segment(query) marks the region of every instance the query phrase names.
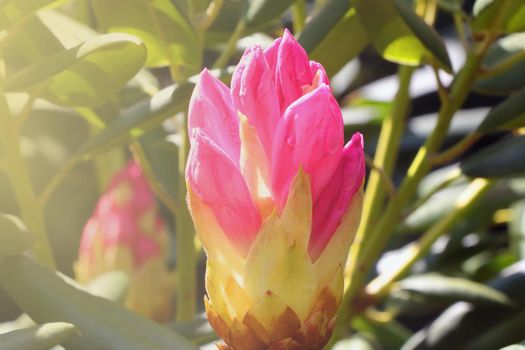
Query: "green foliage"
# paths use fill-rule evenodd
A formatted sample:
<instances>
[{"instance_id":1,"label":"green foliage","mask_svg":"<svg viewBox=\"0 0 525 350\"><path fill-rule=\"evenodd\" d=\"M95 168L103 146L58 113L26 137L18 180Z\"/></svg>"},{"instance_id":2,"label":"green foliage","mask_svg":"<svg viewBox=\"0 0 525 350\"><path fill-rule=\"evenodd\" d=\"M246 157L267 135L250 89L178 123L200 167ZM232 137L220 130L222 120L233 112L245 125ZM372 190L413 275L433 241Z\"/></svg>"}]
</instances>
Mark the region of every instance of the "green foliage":
<instances>
[{"instance_id":1,"label":"green foliage","mask_svg":"<svg viewBox=\"0 0 525 350\"><path fill-rule=\"evenodd\" d=\"M54 346L61 344L73 335L80 335L75 326L69 323L59 322L55 322L53 323L48 323L31 327L26 329L16 330L0 335L0 342L2 345L2 349L9 350L17 350L21 349L28 350L47 350Z\"/></svg>"},{"instance_id":2,"label":"green foliage","mask_svg":"<svg viewBox=\"0 0 525 350\"><path fill-rule=\"evenodd\" d=\"M0 287L11 300L0 299L0 322L13 317L3 313L15 304L37 324L18 321L1 324L11 331L0 335L1 349L47 349L59 344L68 349L192 349L218 340L203 312L204 263L186 210L185 163L188 151L187 110L199 73L204 67L219 68L211 72L227 85L243 48L252 43L267 45L288 26L310 57L324 66L343 111L346 137L355 131L363 132L369 163L361 227L346 275L348 283L332 341L325 349L494 349L525 341L525 268L525 2L521 0L476 0L471 14L464 0L319 0L315 1L225 0L0 0L0 213L0 234ZM172 235L168 265L175 270L175 318L161 326L123 308L135 282L127 271L109 271L82 287L69 278L77 253L81 231L113 171L132 157L141 164ZM390 89L386 75L399 80L396 92ZM454 60L466 55L465 63Z\"/></svg>"},{"instance_id":3,"label":"green foliage","mask_svg":"<svg viewBox=\"0 0 525 350\"><path fill-rule=\"evenodd\" d=\"M75 324L82 336L73 337L67 342L76 349L126 349L130 350L165 349L179 348L191 350L196 348L174 332L155 323L139 316L107 300L89 294L66 282L53 272L46 269L23 256L5 258L0 263L0 283L10 296L37 322L53 322L62 320Z\"/></svg>"},{"instance_id":4,"label":"green foliage","mask_svg":"<svg viewBox=\"0 0 525 350\"><path fill-rule=\"evenodd\" d=\"M21 253L29 249L32 243L32 239L25 226L19 219L13 216L4 214L0 214L0 257L17 254Z\"/></svg>"}]
</instances>

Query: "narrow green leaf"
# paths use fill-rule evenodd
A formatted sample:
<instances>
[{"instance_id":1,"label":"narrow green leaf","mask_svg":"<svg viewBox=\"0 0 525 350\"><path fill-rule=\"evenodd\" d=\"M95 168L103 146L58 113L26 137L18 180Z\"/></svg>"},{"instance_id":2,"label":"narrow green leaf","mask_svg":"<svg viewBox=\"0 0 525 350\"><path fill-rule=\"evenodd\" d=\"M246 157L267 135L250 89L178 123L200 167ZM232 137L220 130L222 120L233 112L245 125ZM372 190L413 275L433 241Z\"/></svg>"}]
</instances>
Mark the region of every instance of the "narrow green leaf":
<instances>
[{"instance_id":1,"label":"narrow green leaf","mask_svg":"<svg viewBox=\"0 0 525 350\"><path fill-rule=\"evenodd\" d=\"M463 173L468 176L473 177L482 177L491 178L522 175L525 171L525 135L514 137L508 137L501 140L484 149L463 161L460 166Z\"/></svg>"},{"instance_id":2,"label":"narrow green leaf","mask_svg":"<svg viewBox=\"0 0 525 350\"><path fill-rule=\"evenodd\" d=\"M94 296L67 283L53 272L46 269L35 262L24 256L5 257L0 264L0 283L9 296L33 319L37 322L53 322L59 320L74 323L82 335L78 337L72 337L64 346L80 350L96 349L101 350L161 350L165 349L198 350L195 346L174 332L154 322L137 315L113 302Z\"/></svg>"},{"instance_id":3,"label":"narrow green leaf","mask_svg":"<svg viewBox=\"0 0 525 350\"><path fill-rule=\"evenodd\" d=\"M179 112L187 111L189 100L198 76L194 76L187 82L179 85L175 84L167 87L160 91L147 101L140 102L121 114L122 116L107 126L103 131L93 138L79 151L78 156L88 156L98 152L104 151L119 144L126 142L130 137L137 138L143 135L146 131L151 130L155 127L160 125L165 119ZM228 83L233 71L232 66L225 69L212 71L212 73L224 82Z\"/></svg>"},{"instance_id":4,"label":"narrow green leaf","mask_svg":"<svg viewBox=\"0 0 525 350\"><path fill-rule=\"evenodd\" d=\"M202 42L188 19L168 0L93 0L92 4L95 15L99 24L103 30L111 32L123 32L137 36L147 45L147 66L152 67L170 66L171 73L178 82L200 71L202 56Z\"/></svg>"},{"instance_id":5,"label":"narrow green leaf","mask_svg":"<svg viewBox=\"0 0 525 350\"><path fill-rule=\"evenodd\" d=\"M15 24L23 19L28 17L41 8L54 2L54 0L8 0L0 3L0 30L7 30Z\"/></svg>"},{"instance_id":6,"label":"narrow green leaf","mask_svg":"<svg viewBox=\"0 0 525 350\"><path fill-rule=\"evenodd\" d=\"M73 324L61 322L55 322L34 326L26 329L16 330L0 335L0 346L2 350L47 350L57 345L61 344L73 335L79 335L79 331Z\"/></svg>"},{"instance_id":7,"label":"narrow green leaf","mask_svg":"<svg viewBox=\"0 0 525 350\"><path fill-rule=\"evenodd\" d=\"M442 276L435 274L422 275L409 277L399 282L398 287L402 290L413 292L446 300L455 301L468 301L475 304L495 305L496 304L508 306L514 304L506 295L494 289L479 283L460 278Z\"/></svg>"},{"instance_id":8,"label":"narrow green leaf","mask_svg":"<svg viewBox=\"0 0 525 350\"><path fill-rule=\"evenodd\" d=\"M525 295L523 291L525 287L525 263L521 261L506 269L494 280L489 283L491 287L502 292L522 307L520 308L510 308L497 305L476 305L464 302L459 302L452 305L426 327L409 339L401 349L406 350L417 350L463 349L466 343L477 338L489 329L521 311L525 301Z\"/></svg>"},{"instance_id":9,"label":"narrow green leaf","mask_svg":"<svg viewBox=\"0 0 525 350\"><path fill-rule=\"evenodd\" d=\"M507 0L503 1L499 0L477 0L473 8L474 19L472 22L472 28L476 31L482 31L487 29L491 26L499 12L503 10L502 18L500 27L498 28L506 32L519 32L525 30L525 2L522 0ZM506 7L502 7L504 2Z\"/></svg>"},{"instance_id":10,"label":"narrow green leaf","mask_svg":"<svg viewBox=\"0 0 525 350\"><path fill-rule=\"evenodd\" d=\"M135 37L124 34L110 34L96 37L77 47L46 57L37 63L22 70L8 78L5 84L6 91L24 91L39 83L45 83L45 88L42 94L45 98L59 105L95 107L104 103L125 85L140 69L145 61L146 53L144 45Z\"/></svg>"},{"instance_id":11,"label":"narrow green leaf","mask_svg":"<svg viewBox=\"0 0 525 350\"><path fill-rule=\"evenodd\" d=\"M0 257L8 255L20 254L30 248L32 241L31 235L23 223L17 218L11 215L0 214Z\"/></svg>"},{"instance_id":12,"label":"narrow green leaf","mask_svg":"<svg viewBox=\"0 0 525 350\"><path fill-rule=\"evenodd\" d=\"M156 94L149 100L138 103L122 114L120 118L111 123L101 132L87 143L79 153L82 156L104 151L129 139L131 133L131 137L138 137L154 127L159 125L167 118L179 112L187 110L188 103L194 86L194 83L185 83L181 85L173 85L163 89Z\"/></svg>"},{"instance_id":13,"label":"narrow green leaf","mask_svg":"<svg viewBox=\"0 0 525 350\"><path fill-rule=\"evenodd\" d=\"M183 322L175 322L168 325L169 328L172 329L192 342L197 345L202 345L217 340L218 338L208 321L204 313L198 315L194 320Z\"/></svg>"},{"instance_id":14,"label":"narrow green leaf","mask_svg":"<svg viewBox=\"0 0 525 350\"><path fill-rule=\"evenodd\" d=\"M121 304L125 299L129 288L130 282L128 274L122 271L112 271L103 274L94 279L86 286L86 290L93 295L101 297Z\"/></svg>"},{"instance_id":15,"label":"narrow green leaf","mask_svg":"<svg viewBox=\"0 0 525 350\"><path fill-rule=\"evenodd\" d=\"M355 7L358 16L363 26L366 30L369 39L377 51L381 53L384 58L391 61L402 64L415 66L420 64L427 51L422 43L411 31L399 14L392 0L352 0L351 2Z\"/></svg>"},{"instance_id":16,"label":"narrow green leaf","mask_svg":"<svg viewBox=\"0 0 525 350\"><path fill-rule=\"evenodd\" d=\"M481 77L474 85L474 89L481 92L498 95L507 95L515 91L522 89L525 85L525 58L516 62L505 70L497 74L485 77ZM489 71L492 69L505 62L510 58L521 52L525 51L525 33L517 33L509 35L498 40L488 51L484 58L483 63L484 67Z\"/></svg>"},{"instance_id":17,"label":"narrow green leaf","mask_svg":"<svg viewBox=\"0 0 525 350\"><path fill-rule=\"evenodd\" d=\"M512 249L520 259L525 259L525 198L511 205L512 212L509 224L509 233L511 237L511 245Z\"/></svg>"},{"instance_id":18,"label":"narrow green leaf","mask_svg":"<svg viewBox=\"0 0 525 350\"><path fill-rule=\"evenodd\" d=\"M415 35L432 54L440 64L442 68L448 72L452 72L452 65L445 46L439 34L414 12L412 8L407 4L405 0L394 0L394 3L399 12L399 13L405 22Z\"/></svg>"},{"instance_id":19,"label":"narrow green leaf","mask_svg":"<svg viewBox=\"0 0 525 350\"><path fill-rule=\"evenodd\" d=\"M524 88L492 109L479 126L478 128L478 132L485 132L497 129L498 130L511 130L525 126L525 88Z\"/></svg>"},{"instance_id":20,"label":"narrow green leaf","mask_svg":"<svg viewBox=\"0 0 525 350\"><path fill-rule=\"evenodd\" d=\"M489 329L483 333L478 337L474 339L463 348L466 350L488 350L499 349L503 347L523 340L525 336L525 311L523 311L509 318Z\"/></svg>"},{"instance_id":21,"label":"narrow green leaf","mask_svg":"<svg viewBox=\"0 0 525 350\"><path fill-rule=\"evenodd\" d=\"M385 344L392 349L399 349L406 340L411 336L411 332L405 326L394 320L390 322L379 322L367 318L359 317L352 322L352 327L364 334L373 334L375 338L381 341L381 344Z\"/></svg>"},{"instance_id":22,"label":"narrow green leaf","mask_svg":"<svg viewBox=\"0 0 525 350\"><path fill-rule=\"evenodd\" d=\"M249 0L245 15L247 25L251 27L259 27L271 21L278 19L282 14L286 10L292 5L295 0L282 0L278 1L264 0Z\"/></svg>"},{"instance_id":23,"label":"narrow green leaf","mask_svg":"<svg viewBox=\"0 0 525 350\"><path fill-rule=\"evenodd\" d=\"M365 48L368 43L367 35L356 14L355 9L351 8L344 16L317 45L310 55L311 58L319 62L323 65L329 76L333 76L336 73L348 62L357 56Z\"/></svg>"},{"instance_id":24,"label":"narrow green leaf","mask_svg":"<svg viewBox=\"0 0 525 350\"><path fill-rule=\"evenodd\" d=\"M341 21L343 19L350 9L350 2L345 0L329 0L313 18L309 20L297 39L304 49L309 53L313 52L317 47L326 37ZM353 41L356 38L352 38Z\"/></svg>"}]
</instances>

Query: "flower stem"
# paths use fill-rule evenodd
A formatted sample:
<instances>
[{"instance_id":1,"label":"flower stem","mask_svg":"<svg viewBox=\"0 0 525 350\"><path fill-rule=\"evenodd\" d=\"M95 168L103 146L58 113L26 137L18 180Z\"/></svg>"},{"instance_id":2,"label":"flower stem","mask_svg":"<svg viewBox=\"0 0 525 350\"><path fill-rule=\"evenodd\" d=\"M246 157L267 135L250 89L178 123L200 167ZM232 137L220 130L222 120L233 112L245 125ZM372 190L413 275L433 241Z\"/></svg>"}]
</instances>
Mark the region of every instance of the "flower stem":
<instances>
[{"instance_id":1,"label":"flower stem","mask_svg":"<svg viewBox=\"0 0 525 350\"><path fill-rule=\"evenodd\" d=\"M237 24L232 34L231 35L225 48L217 59L213 65L214 69L220 68L224 68L228 63L235 51L237 42L242 35L244 31L245 27L245 20L241 19Z\"/></svg>"},{"instance_id":2,"label":"flower stem","mask_svg":"<svg viewBox=\"0 0 525 350\"><path fill-rule=\"evenodd\" d=\"M306 20L307 13L306 12L306 4L305 0L296 0L292 6L291 11L292 9L292 14L294 34L296 36L303 30Z\"/></svg>"},{"instance_id":3,"label":"flower stem","mask_svg":"<svg viewBox=\"0 0 525 350\"><path fill-rule=\"evenodd\" d=\"M55 268L55 263L47 232L43 210L36 198L25 159L24 159L20 145L19 136L12 117L6 100L5 95L0 94L0 141L1 147L4 151L7 165L5 169L15 196L19 206L22 218L29 230L33 235L35 242L33 246L33 251L37 259L43 264L53 269Z\"/></svg>"},{"instance_id":4,"label":"flower stem","mask_svg":"<svg viewBox=\"0 0 525 350\"><path fill-rule=\"evenodd\" d=\"M404 128L406 117L410 102L409 89L410 83L414 69L413 67L401 66L398 71L399 83L399 88L394 100L392 110L388 117L384 120L379 137L373 163L381 169L385 175L389 176L392 174ZM364 199L363 208L363 213L360 226L352 250L359 249L360 242L363 242L365 233L369 231L369 227L377 218L383 206L386 190L381 179L381 175L377 172L371 172L369 177Z\"/></svg>"},{"instance_id":5,"label":"flower stem","mask_svg":"<svg viewBox=\"0 0 525 350\"><path fill-rule=\"evenodd\" d=\"M419 150L407 172L407 176L402 183L397 194L388 204L379 221L374 223L373 229L364 228L369 232L362 233L361 240L366 239L365 244L358 242L357 252L351 253L350 268L346 277L350 284L343 297L341 305L339 327L347 327L356 312L353 308L353 303L372 265L386 245L393 230L399 219L403 209L416 192L417 186L430 169L431 165L429 155L434 154L440 147L446 135L453 116L462 105L466 98L475 79L481 59L481 55L470 53L464 66L453 83L450 100L443 103L439 112L437 125L423 146ZM337 337L343 330L336 330L333 336Z\"/></svg>"},{"instance_id":6,"label":"flower stem","mask_svg":"<svg viewBox=\"0 0 525 350\"><path fill-rule=\"evenodd\" d=\"M197 251L194 236L195 236L193 224L188 210L186 206L181 206L178 215L175 219L176 223L176 255L177 277L178 283L176 287L176 317L177 321L191 320L195 317L196 297ZM179 203L185 203L185 196L187 192L185 177L185 171L189 148L189 139L187 130L187 116L183 117L184 122L180 129L181 137L179 147L179 190L180 198L176 201Z\"/></svg>"},{"instance_id":7,"label":"flower stem","mask_svg":"<svg viewBox=\"0 0 525 350\"><path fill-rule=\"evenodd\" d=\"M483 196L494 183L494 181L478 178L471 182L471 183L456 201L453 210L445 217L433 225L422 235L418 241L410 245L405 252L405 260L399 268L391 272L383 274L378 277L368 284L365 291L375 299L384 297L389 291L393 283L407 273L413 264L427 253L435 241L441 236L449 231L456 223L467 215L472 208Z\"/></svg>"}]
</instances>

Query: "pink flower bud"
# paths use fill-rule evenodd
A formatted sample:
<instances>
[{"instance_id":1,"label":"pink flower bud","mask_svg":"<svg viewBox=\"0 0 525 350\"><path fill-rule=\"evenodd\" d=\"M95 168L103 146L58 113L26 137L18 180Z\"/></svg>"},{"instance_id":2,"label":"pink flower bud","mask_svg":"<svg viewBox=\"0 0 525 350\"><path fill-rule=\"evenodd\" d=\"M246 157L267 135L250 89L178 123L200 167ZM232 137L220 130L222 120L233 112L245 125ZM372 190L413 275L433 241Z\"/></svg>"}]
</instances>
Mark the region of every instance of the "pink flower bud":
<instances>
[{"instance_id":1,"label":"pink flower bud","mask_svg":"<svg viewBox=\"0 0 525 350\"><path fill-rule=\"evenodd\" d=\"M75 265L76 278L81 283L86 284L104 273L119 270L127 273L130 278L130 287L125 302L126 306L140 314L162 322L170 320L172 315L173 276L166 268L168 236L165 224L160 215L152 193L139 165L131 161L127 166L117 173L112 180L106 193L99 199L94 213L85 226L82 234L78 260Z\"/></svg>"},{"instance_id":2,"label":"pink flower bud","mask_svg":"<svg viewBox=\"0 0 525 350\"><path fill-rule=\"evenodd\" d=\"M188 202L197 232L208 254L206 308L211 324L230 349L321 349L330 336L335 312L342 296L343 270L350 245L359 223L362 201L362 185L365 173L362 135L356 133L344 148L343 123L340 109L330 90L328 78L320 63L309 61L305 51L287 31L264 51L256 45L247 49L233 75L230 95L227 88L204 69L190 105L189 123L192 146L187 166Z\"/></svg>"}]
</instances>

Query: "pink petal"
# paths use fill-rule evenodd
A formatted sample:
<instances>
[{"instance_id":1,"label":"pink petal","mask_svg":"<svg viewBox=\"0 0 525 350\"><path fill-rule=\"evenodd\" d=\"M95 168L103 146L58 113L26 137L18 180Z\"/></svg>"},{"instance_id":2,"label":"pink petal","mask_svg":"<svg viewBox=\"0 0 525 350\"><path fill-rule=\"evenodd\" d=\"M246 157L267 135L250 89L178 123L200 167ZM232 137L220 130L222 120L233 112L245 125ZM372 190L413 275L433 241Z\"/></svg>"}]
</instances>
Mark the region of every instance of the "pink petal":
<instances>
[{"instance_id":1,"label":"pink petal","mask_svg":"<svg viewBox=\"0 0 525 350\"><path fill-rule=\"evenodd\" d=\"M243 247L247 251L256 235L261 224L261 217L251 197L248 187L237 166L219 146L214 143L203 131L196 129L186 171L186 178L194 193L201 198L203 202L211 208L229 240L237 247Z\"/></svg>"},{"instance_id":2,"label":"pink petal","mask_svg":"<svg viewBox=\"0 0 525 350\"><path fill-rule=\"evenodd\" d=\"M310 85L313 78L308 57L305 51L295 39L289 31L285 30L284 34L280 43L277 58L275 74L275 81L278 89L281 106L281 111L285 111L289 105L303 95L303 87Z\"/></svg>"},{"instance_id":3,"label":"pink petal","mask_svg":"<svg viewBox=\"0 0 525 350\"><path fill-rule=\"evenodd\" d=\"M197 84L193 92L190 102L188 123L189 135L193 135L193 130L197 128L202 129L204 133L228 155L238 165L240 151L239 128L238 117L233 107L228 87L210 73L208 70L204 69L201 73Z\"/></svg>"},{"instance_id":4,"label":"pink petal","mask_svg":"<svg viewBox=\"0 0 525 350\"><path fill-rule=\"evenodd\" d=\"M260 140L266 152L268 159L271 155L272 139L278 121L280 116L279 104L275 87L270 70L263 53L262 49L258 46L252 46L246 50L232 77L231 94L234 105L236 109L246 116L251 125L255 127Z\"/></svg>"},{"instance_id":5,"label":"pink petal","mask_svg":"<svg viewBox=\"0 0 525 350\"><path fill-rule=\"evenodd\" d=\"M305 95L288 107L283 118L280 122L276 132L272 157L272 191L279 208L282 208L288 195L290 183L300 167L310 176L313 200L315 201L337 167L340 160L344 140L343 135L343 123L340 109L327 85L322 85L313 91Z\"/></svg>"},{"instance_id":6,"label":"pink petal","mask_svg":"<svg viewBox=\"0 0 525 350\"><path fill-rule=\"evenodd\" d=\"M282 38L277 38L273 43L264 50L264 54L272 76L272 78L275 77L275 73L277 64L277 57Z\"/></svg>"},{"instance_id":7,"label":"pink petal","mask_svg":"<svg viewBox=\"0 0 525 350\"><path fill-rule=\"evenodd\" d=\"M341 223L342 219L348 208L355 194L361 186L365 175L365 166L363 146L363 139L361 133L355 133L343 150L342 157L338 167L317 200L314 204L312 223L312 232L309 245L309 252L313 262L317 259L332 237Z\"/></svg>"}]
</instances>

